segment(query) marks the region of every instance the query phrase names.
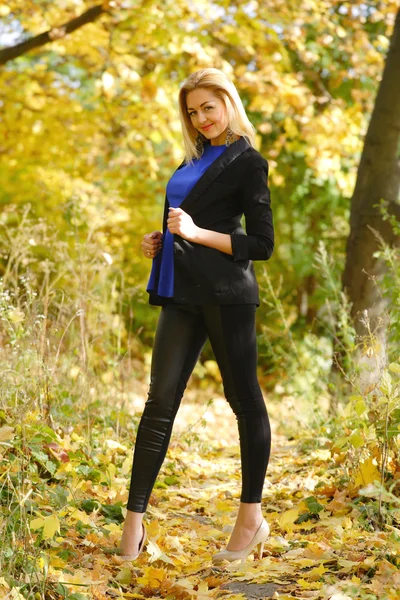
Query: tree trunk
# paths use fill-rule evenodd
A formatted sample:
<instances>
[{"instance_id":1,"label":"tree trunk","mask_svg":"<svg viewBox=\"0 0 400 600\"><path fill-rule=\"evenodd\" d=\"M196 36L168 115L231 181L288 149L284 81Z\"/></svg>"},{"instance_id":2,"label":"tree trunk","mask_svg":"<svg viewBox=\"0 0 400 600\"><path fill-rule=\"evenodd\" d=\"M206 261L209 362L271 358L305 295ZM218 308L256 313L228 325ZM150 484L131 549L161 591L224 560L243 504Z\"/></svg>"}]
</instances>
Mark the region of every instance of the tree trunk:
<instances>
[{"instance_id":1,"label":"tree trunk","mask_svg":"<svg viewBox=\"0 0 400 600\"><path fill-rule=\"evenodd\" d=\"M379 287L379 283L385 271L385 262L372 256L380 246L379 235L388 246L399 245L399 240L388 221L383 220L377 205L382 198L386 204L388 212L400 219L399 191L400 187L400 9L397 15L383 74L365 141L351 204L350 233L347 243L345 268L342 279L343 289L347 294L352 306L351 312L357 336L357 362L360 369L360 392L375 385L387 359L386 345L387 331L386 315L387 301L382 296Z\"/></svg>"}]
</instances>

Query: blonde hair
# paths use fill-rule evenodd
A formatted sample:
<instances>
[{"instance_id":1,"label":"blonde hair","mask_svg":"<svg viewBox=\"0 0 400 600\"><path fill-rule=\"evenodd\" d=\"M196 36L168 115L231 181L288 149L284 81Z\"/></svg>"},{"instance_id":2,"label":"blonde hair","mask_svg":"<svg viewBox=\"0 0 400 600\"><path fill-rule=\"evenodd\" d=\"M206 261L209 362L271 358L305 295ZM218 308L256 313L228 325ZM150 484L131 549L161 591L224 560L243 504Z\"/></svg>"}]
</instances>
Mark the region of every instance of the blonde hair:
<instances>
[{"instance_id":1,"label":"blonde hair","mask_svg":"<svg viewBox=\"0 0 400 600\"><path fill-rule=\"evenodd\" d=\"M227 113L228 125L234 134L244 137L251 146L255 147L255 129L249 120L246 113L240 97L235 86L225 73L215 68L203 68L193 73L185 80L180 89L179 94L179 114L181 123L185 153L185 161L192 164L193 158L198 158L202 155L196 145L196 139L199 134L198 130L194 127L188 114L186 102L188 93L197 88L203 88L211 90L214 94L224 102Z\"/></svg>"}]
</instances>

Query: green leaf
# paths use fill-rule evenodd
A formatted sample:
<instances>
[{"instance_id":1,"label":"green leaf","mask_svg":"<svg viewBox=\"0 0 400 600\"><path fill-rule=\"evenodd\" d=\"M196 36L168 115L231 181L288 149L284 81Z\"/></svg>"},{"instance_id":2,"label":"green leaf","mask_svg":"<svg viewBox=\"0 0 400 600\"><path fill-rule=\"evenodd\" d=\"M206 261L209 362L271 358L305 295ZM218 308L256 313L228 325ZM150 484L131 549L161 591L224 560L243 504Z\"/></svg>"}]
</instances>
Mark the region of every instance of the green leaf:
<instances>
[{"instance_id":1,"label":"green leaf","mask_svg":"<svg viewBox=\"0 0 400 600\"><path fill-rule=\"evenodd\" d=\"M360 448L364 445L365 441L361 434L356 431L350 436L349 440L351 444L354 448Z\"/></svg>"},{"instance_id":2,"label":"green leaf","mask_svg":"<svg viewBox=\"0 0 400 600\"><path fill-rule=\"evenodd\" d=\"M314 515L319 513L319 512L323 510L324 506L320 504L316 498L312 496L305 499L304 501L306 504L308 508L310 513Z\"/></svg>"},{"instance_id":3,"label":"green leaf","mask_svg":"<svg viewBox=\"0 0 400 600\"><path fill-rule=\"evenodd\" d=\"M367 407L363 398L361 397L359 397L355 403L354 406L355 411L359 417L360 416L367 410Z\"/></svg>"},{"instance_id":4,"label":"green leaf","mask_svg":"<svg viewBox=\"0 0 400 600\"><path fill-rule=\"evenodd\" d=\"M179 479L177 476L173 475L169 476L167 476L164 478L164 482L169 486L170 485L174 485L178 483L179 483Z\"/></svg>"},{"instance_id":5,"label":"green leaf","mask_svg":"<svg viewBox=\"0 0 400 600\"><path fill-rule=\"evenodd\" d=\"M96 509L100 508L101 504L97 501L93 499L87 499L82 501L81 506L82 510L86 512L87 514L91 514Z\"/></svg>"},{"instance_id":6,"label":"green leaf","mask_svg":"<svg viewBox=\"0 0 400 600\"><path fill-rule=\"evenodd\" d=\"M122 513L122 509L121 505L104 505L103 503L101 511L106 518L106 521L109 522L122 523L124 519Z\"/></svg>"}]
</instances>

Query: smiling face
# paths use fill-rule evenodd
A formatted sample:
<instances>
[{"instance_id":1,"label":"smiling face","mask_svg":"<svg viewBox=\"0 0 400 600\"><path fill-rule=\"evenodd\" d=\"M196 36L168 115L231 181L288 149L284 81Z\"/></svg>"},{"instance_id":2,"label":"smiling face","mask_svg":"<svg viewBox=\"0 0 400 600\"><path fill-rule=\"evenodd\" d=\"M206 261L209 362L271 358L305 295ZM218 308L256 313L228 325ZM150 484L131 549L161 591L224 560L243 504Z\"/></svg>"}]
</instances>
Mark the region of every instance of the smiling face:
<instances>
[{"instance_id":1,"label":"smiling face","mask_svg":"<svg viewBox=\"0 0 400 600\"><path fill-rule=\"evenodd\" d=\"M187 94L186 101L187 109L192 125L207 138L210 140L212 145L221 145L225 143L228 120L224 103L212 90L198 87Z\"/></svg>"}]
</instances>

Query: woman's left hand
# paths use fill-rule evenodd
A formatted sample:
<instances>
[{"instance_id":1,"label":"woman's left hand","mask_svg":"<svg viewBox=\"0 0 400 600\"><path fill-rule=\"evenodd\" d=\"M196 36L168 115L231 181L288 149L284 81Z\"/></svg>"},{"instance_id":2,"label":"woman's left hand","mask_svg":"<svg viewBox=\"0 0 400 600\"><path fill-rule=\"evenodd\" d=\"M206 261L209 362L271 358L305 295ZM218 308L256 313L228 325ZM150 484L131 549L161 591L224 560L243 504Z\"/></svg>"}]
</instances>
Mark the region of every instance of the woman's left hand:
<instances>
[{"instance_id":1,"label":"woman's left hand","mask_svg":"<svg viewBox=\"0 0 400 600\"><path fill-rule=\"evenodd\" d=\"M195 224L192 219L190 215L179 208L175 208L169 207L169 215L167 221L167 227L171 233L179 234L183 238L189 241L193 241L196 237L199 228Z\"/></svg>"}]
</instances>

